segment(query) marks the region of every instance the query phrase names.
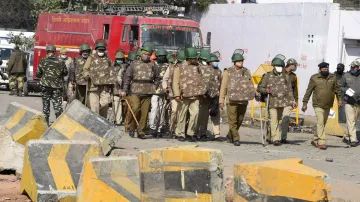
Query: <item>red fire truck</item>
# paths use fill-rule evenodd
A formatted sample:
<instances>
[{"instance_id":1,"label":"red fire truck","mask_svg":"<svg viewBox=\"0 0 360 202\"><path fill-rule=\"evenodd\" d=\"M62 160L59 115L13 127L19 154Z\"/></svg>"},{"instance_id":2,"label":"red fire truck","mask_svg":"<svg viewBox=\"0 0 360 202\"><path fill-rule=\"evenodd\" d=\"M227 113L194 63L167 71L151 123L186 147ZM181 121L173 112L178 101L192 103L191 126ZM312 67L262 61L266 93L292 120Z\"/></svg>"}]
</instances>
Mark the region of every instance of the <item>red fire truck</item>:
<instances>
[{"instance_id":1,"label":"red fire truck","mask_svg":"<svg viewBox=\"0 0 360 202\"><path fill-rule=\"evenodd\" d=\"M180 48L186 46L190 46L199 48L203 47L203 43L199 23L183 16L184 8L162 4L108 4L101 11L76 13L72 12L64 13L42 13L39 17L36 33L34 53L34 80L30 82L36 85L37 78L35 73L38 65L41 59L46 56L46 46L49 44L54 44L59 52L60 47L68 48L68 55L73 58L79 56L79 44L87 43L94 48L94 42L99 39L105 40L108 45L107 51L112 60L114 60L115 51L122 48L126 54L131 50L136 50L145 42L150 42L155 45L155 49L160 46L165 48L169 51L175 51ZM178 12L178 16L170 16L169 13L173 13Z\"/></svg>"}]
</instances>

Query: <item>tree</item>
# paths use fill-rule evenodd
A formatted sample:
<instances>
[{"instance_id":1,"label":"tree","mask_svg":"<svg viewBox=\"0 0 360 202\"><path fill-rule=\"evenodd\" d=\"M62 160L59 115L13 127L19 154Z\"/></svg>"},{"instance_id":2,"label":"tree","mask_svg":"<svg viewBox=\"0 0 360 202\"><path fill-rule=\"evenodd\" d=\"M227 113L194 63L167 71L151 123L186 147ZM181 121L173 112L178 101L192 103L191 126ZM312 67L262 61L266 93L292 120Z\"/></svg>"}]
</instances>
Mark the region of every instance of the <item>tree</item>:
<instances>
[{"instance_id":1,"label":"tree","mask_svg":"<svg viewBox=\"0 0 360 202\"><path fill-rule=\"evenodd\" d=\"M16 35L12 32L9 32L11 33L7 35L11 38L7 41L10 43L15 44L15 45L20 47L23 50L29 50L33 49L34 45L35 36L31 37L27 37L21 32L20 34Z\"/></svg>"},{"instance_id":2,"label":"tree","mask_svg":"<svg viewBox=\"0 0 360 202\"><path fill-rule=\"evenodd\" d=\"M34 28L36 27L38 18L40 14L40 13L45 12L53 11L54 10L58 10L62 8L62 5L60 0L30 0L32 4L31 15L31 19L32 17L34 23Z\"/></svg>"},{"instance_id":3,"label":"tree","mask_svg":"<svg viewBox=\"0 0 360 202\"><path fill-rule=\"evenodd\" d=\"M334 0L334 3L339 3L342 8L360 8L360 1L358 0Z\"/></svg>"}]
</instances>

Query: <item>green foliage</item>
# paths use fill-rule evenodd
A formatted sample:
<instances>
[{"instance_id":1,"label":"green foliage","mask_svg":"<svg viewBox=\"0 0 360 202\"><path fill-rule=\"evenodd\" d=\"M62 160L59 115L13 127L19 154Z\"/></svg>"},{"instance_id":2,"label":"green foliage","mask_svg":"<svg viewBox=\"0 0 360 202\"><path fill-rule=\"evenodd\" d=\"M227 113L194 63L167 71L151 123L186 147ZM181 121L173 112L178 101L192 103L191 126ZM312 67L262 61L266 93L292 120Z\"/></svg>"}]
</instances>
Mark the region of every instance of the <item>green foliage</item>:
<instances>
[{"instance_id":1,"label":"green foliage","mask_svg":"<svg viewBox=\"0 0 360 202\"><path fill-rule=\"evenodd\" d=\"M37 24L37 20L40 14L40 13L47 12L54 10L58 10L62 8L62 6L60 0L33 0L34 2L32 5L31 14L31 18L34 19L35 24L34 25L35 28Z\"/></svg>"},{"instance_id":2,"label":"green foliage","mask_svg":"<svg viewBox=\"0 0 360 202\"><path fill-rule=\"evenodd\" d=\"M20 47L23 50L29 50L33 49L34 43L34 37L27 37L22 33L21 33L17 35L16 36L13 32L9 32L11 33L7 35L11 38L7 41L10 43L15 44L15 45Z\"/></svg>"}]
</instances>

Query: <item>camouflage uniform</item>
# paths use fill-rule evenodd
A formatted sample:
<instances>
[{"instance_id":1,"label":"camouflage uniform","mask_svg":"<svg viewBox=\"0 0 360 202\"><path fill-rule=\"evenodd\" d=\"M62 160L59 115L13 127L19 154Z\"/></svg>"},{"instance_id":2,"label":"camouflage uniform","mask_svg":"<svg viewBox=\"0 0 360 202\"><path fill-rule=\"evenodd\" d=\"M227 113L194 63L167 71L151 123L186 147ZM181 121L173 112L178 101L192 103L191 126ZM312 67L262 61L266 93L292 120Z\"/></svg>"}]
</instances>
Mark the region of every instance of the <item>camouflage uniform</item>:
<instances>
[{"instance_id":1,"label":"camouflage uniform","mask_svg":"<svg viewBox=\"0 0 360 202\"><path fill-rule=\"evenodd\" d=\"M179 110L178 121L175 133L176 137L185 137L185 131L186 115L189 110L190 116L187 131L187 135L191 136L195 135L198 119L199 107L199 101L204 95L206 91L205 87L201 78L202 78L201 72L198 66L183 63L174 69L173 88L174 96L183 98L179 104Z\"/></svg>"},{"instance_id":2,"label":"camouflage uniform","mask_svg":"<svg viewBox=\"0 0 360 202\"><path fill-rule=\"evenodd\" d=\"M60 116L63 110L62 107L63 79L68 73L65 63L56 56L49 56L41 60L37 70L36 75L40 79L40 83L42 91L43 112L48 123L49 123L50 111L50 100L52 101L56 117L57 118Z\"/></svg>"},{"instance_id":3,"label":"camouflage uniform","mask_svg":"<svg viewBox=\"0 0 360 202\"><path fill-rule=\"evenodd\" d=\"M75 87L75 98L84 104L85 104L86 90L86 84L87 82L82 76L83 69L87 59L86 59L81 56L77 56L74 61L74 65L70 69L69 75L69 79L70 83L69 84L69 88L74 87Z\"/></svg>"},{"instance_id":4,"label":"camouflage uniform","mask_svg":"<svg viewBox=\"0 0 360 202\"><path fill-rule=\"evenodd\" d=\"M219 102L221 104L225 104L225 98L226 100L226 106L228 117L229 131L227 137L230 141L235 142L240 140L240 135L239 137L238 131L241 126L247 109L248 101L253 99L255 92L253 84L251 81L251 73L247 68L243 67L239 69L234 64L234 66L224 70L223 74L222 79Z\"/></svg>"},{"instance_id":5,"label":"camouflage uniform","mask_svg":"<svg viewBox=\"0 0 360 202\"><path fill-rule=\"evenodd\" d=\"M15 49L11 55L9 59L8 65L9 81L9 87L12 92L11 94L15 94L17 91L19 96L21 96L23 89L24 78L26 74L27 63L25 54L21 51ZM16 85L17 82L17 87Z\"/></svg>"},{"instance_id":6,"label":"camouflage uniform","mask_svg":"<svg viewBox=\"0 0 360 202\"><path fill-rule=\"evenodd\" d=\"M69 84L72 89L72 84L68 82L69 80L68 76L64 76L63 81L64 82L63 89L64 87L63 91L64 95L62 96L65 98L64 101L68 101L70 102L71 100L72 99L67 96L69 95L66 95L68 91L68 85L69 87ZM74 69L74 65L73 60L72 58L67 56L66 58L59 57L60 60L64 61L65 64L67 68L68 72L71 72L71 69Z\"/></svg>"},{"instance_id":7,"label":"camouflage uniform","mask_svg":"<svg viewBox=\"0 0 360 202\"><path fill-rule=\"evenodd\" d=\"M128 98L132 110L136 117L139 122L139 126L137 129L139 137L144 137L147 133L148 114L151 102L151 95L155 93L155 90L159 84L159 80L158 73L156 70L154 62L145 62L138 60L132 62L130 66L127 68L126 73L124 77L124 84L122 92L129 92L130 96ZM132 116L129 122L129 128L130 132L136 130L136 125L135 121Z\"/></svg>"},{"instance_id":8,"label":"camouflage uniform","mask_svg":"<svg viewBox=\"0 0 360 202\"><path fill-rule=\"evenodd\" d=\"M209 113L212 108L216 107L218 108L219 92L220 88L221 76L221 71L210 66L201 64L200 69L202 74L202 78L206 89L206 99L202 99L200 102L199 109L198 127L197 130L199 136L204 137L206 136L209 117L210 113ZM213 125L213 132L216 138L220 136L220 114L218 109L217 112L210 117Z\"/></svg>"},{"instance_id":9,"label":"camouflage uniform","mask_svg":"<svg viewBox=\"0 0 360 202\"><path fill-rule=\"evenodd\" d=\"M102 58L96 53L89 56L86 62L83 71L83 79L90 78L89 93L89 99L90 109L94 112L107 119L108 106L111 101L111 97L110 94L116 80L115 74L112 65L110 58L105 54Z\"/></svg>"},{"instance_id":10,"label":"camouflage uniform","mask_svg":"<svg viewBox=\"0 0 360 202\"><path fill-rule=\"evenodd\" d=\"M162 129L164 125L165 117L165 105L166 103L164 90L161 84L151 99L151 110L149 120L150 129L153 131L157 132L161 132ZM167 69L168 69L169 65L168 63L164 63L160 64L156 62L155 67L159 73L159 78L161 83L164 76Z\"/></svg>"},{"instance_id":11,"label":"camouflage uniform","mask_svg":"<svg viewBox=\"0 0 360 202\"><path fill-rule=\"evenodd\" d=\"M261 80L258 87L258 92L263 94L267 94L267 86L271 89L269 104L269 110L271 122L271 134L268 140L273 141L271 142L280 141L281 136L280 133L280 125L279 127L280 122L283 118L283 112L285 107L292 106L295 102L291 84L289 77L289 75L283 72L279 73L274 68L274 70L265 74L264 75Z\"/></svg>"}]
</instances>

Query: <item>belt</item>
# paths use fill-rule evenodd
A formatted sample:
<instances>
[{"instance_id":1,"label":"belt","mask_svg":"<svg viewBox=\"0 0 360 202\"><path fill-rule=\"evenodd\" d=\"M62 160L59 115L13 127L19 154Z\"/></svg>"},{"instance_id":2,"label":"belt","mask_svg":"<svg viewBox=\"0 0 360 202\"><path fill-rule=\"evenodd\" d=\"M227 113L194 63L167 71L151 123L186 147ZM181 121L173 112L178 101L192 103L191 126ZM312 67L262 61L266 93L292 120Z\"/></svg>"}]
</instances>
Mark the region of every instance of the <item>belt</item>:
<instances>
[{"instance_id":1,"label":"belt","mask_svg":"<svg viewBox=\"0 0 360 202\"><path fill-rule=\"evenodd\" d=\"M155 83L151 80L139 80L135 79L133 80L132 81L132 82L137 83Z\"/></svg>"}]
</instances>

